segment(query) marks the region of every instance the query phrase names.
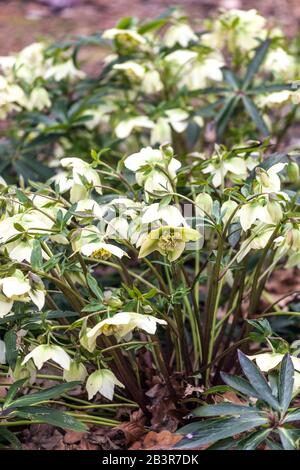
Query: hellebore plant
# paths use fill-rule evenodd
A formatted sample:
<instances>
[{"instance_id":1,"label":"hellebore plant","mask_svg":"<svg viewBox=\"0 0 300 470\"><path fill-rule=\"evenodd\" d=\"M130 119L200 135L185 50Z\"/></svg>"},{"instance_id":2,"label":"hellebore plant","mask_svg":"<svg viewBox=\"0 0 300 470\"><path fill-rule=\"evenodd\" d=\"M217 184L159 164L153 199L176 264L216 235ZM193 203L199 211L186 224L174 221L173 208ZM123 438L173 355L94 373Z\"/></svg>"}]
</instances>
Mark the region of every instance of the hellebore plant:
<instances>
[{"instance_id":1,"label":"hellebore plant","mask_svg":"<svg viewBox=\"0 0 300 470\"><path fill-rule=\"evenodd\" d=\"M174 407L187 414L199 398L198 389L218 386L227 373L238 370L237 347L253 357L249 360L240 354L242 368L251 384L242 389L259 401L248 407L255 418L250 427L234 427L232 435L262 426L248 446L280 439L283 447L296 446L296 433L282 422L289 415L290 389L283 386L294 373L293 397L300 387L297 351L283 358L277 394L273 381L269 386L254 364L275 376L282 357L290 349L268 330L265 315L274 322L283 317L293 321L300 315L293 303L283 311L266 288L275 270L300 267L299 155L295 149L272 153L282 142L287 130L297 119L297 87L294 82L299 70L296 45L287 43L279 28L270 28L256 10L223 12L194 31L181 13L174 9L150 23L140 23L134 18L126 18L103 34L59 44L37 43L12 56L0 58L0 115L8 120L0 150L0 374L35 389L37 380L49 377L57 381L80 384L83 400L65 394L56 404L87 411L77 416L83 423L117 425L112 415L118 407L140 408L148 420L153 410L148 392L149 384L160 384ZM91 44L111 48L100 74L93 80L79 69L77 56L81 47ZM219 434L209 441L210 426L202 423L206 444L225 438L222 425L231 427L230 419L225 424L221 418ZM0 415L0 426L18 426L17 414ZM256 354L265 340L273 351ZM191 387L195 396L184 399L184 388ZM257 336L250 330L258 325L264 333ZM262 396L252 381L264 384ZM30 410L25 411L26 423L33 418ZM271 132L274 139L259 140ZM273 423L270 436L264 427Z\"/></svg>"},{"instance_id":2,"label":"hellebore plant","mask_svg":"<svg viewBox=\"0 0 300 470\"><path fill-rule=\"evenodd\" d=\"M298 105L299 54L297 40L289 41L279 27L272 25L255 10L239 10L221 11L213 18L206 20L195 20L193 28L182 11L171 8L162 15L148 22L142 22L134 17L125 17L113 29L57 43L37 42L14 54L0 58L0 118L7 119L4 138L0 146L0 171L11 179L16 173L26 179L44 181L51 176L60 159L63 166L73 167L73 175L66 178L62 173L57 181L61 189L72 189L71 202L75 202L87 196L78 192L82 177L86 177L91 184L101 188L94 170L80 159L89 148L111 148L110 159L116 161L124 152L132 155L125 165L136 172L136 178L149 189L155 183L169 186L166 175L154 168L156 154L150 151L151 161L147 162L147 146L157 147L167 141L171 143L177 154L198 151L215 140L228 146L271 134L278 146L286 134L286 130L299 118ZM98 48L102 59L101 69L97 60L94 76L84 73L78 59L81 50L87 46ZM235 158L221 164L212 160L206 171L215 173L214 185L221 181L221 173L232 172L242 173ZM146 163L150 165L149 173L142 176L139 168ZM178 163L174 160L169 166L169 172L176 172ZM240 161L245 174L247 162Z\"/></svg>"}]
</instances>

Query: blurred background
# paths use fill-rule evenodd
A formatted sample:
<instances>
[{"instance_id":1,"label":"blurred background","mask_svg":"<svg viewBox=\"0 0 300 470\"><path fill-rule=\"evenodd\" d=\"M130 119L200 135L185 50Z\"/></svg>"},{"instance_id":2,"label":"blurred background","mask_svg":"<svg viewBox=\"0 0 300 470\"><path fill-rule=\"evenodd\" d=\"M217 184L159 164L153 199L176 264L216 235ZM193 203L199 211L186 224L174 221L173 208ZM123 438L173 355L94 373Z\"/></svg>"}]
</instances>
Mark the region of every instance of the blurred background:
<instances>
[{"instance_id":1,"label":"blurred background","mask_svg":"<svg viewBox=\"0 0 300 470\"><path fill-rule=\"evenodd\" d=\"M200 22L202 18L213 13L219 8L232 8L245 9L256 8L264 15L280 23L287 35L296 35L300 25L300 0L186 0L171 2L164 0L35 0L0 0L0 55L14 52L36 40L47 38L62 39L69 35L88 34L113 26L122 16L133 16L149 18L157 16L170 6L181 5L192 19Z\"/></svg>"}]
</instances>

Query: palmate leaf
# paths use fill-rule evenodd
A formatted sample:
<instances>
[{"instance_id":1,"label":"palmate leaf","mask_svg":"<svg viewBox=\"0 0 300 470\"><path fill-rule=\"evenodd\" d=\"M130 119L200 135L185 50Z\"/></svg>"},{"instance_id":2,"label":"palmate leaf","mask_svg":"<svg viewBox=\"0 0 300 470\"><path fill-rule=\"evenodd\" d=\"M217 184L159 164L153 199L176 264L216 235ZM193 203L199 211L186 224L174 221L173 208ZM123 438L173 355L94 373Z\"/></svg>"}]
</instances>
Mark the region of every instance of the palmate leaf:
<instances>
[{"instance_id":1,"label":"palmate leaf","mask_svg":"<svg viewBox=\"0 0 300 470\"><path fill-rule=\"evenodd\" d=\"M252 81L258 71L266 56L271 43L271 39L267 39L256 49L256 53L254 57L249 64L244 79L242 89L246 90Z\"/></svg>"},{"instance_id":2,"label":"palmate leaf","mask_svg":"<svg viewBox=\"0 0 300 470\"><path fill-rule=\"evenodd\" d=\"M278 381L278 397L280 406L283 413L286 412L292 399L294 380L294 368L293 363L289 355L287 353L283 359L281 363L280 371Z\"/></svg>"},{"instance_id":3,"label":"palmate leaf","mask_svg":"<svg viewBox=\"0 0 300 470\"><path fill-rule=\"evenodd\" d=\"M68 414L55 409L53 409L46 407L23 407L18 409L17 416L21 418L33 420L39 420L44 423L63 428L81 432L85 432L87 429L86 425Z\"/></svg>"},{"instance_id":4,"label":"palmate leaf","mask_svg":"<svg viewBox=\"0 0 300 470\"><path fill-rule=\"evenodd\" d=\"M222 418L204 421L197 423L193 423L182 428L177 432L186 436L174 447L176 448L185 449L192 448L211 443L213 443L219 440L231 437L235 435L268 423L267 418L259 417L253 417L248 416L235 418Z\"/></svg>"},{"instance_id":5,"label":"palmate leaf","mask_svg":"<svg viewBox=\"0 0 300 470\"><path fill-rule=\"evenodd\" d=\"M271 389L268 384L265 378L260 371L248 357L240 351L238 351L239 361L243 371L249 381L260 397L274 409L280 412L280 406L277 400L273 395Z\"/></svg>"},{"instance_id":6,"label":"palmate leaf","mask_svg":"<svg viewBox=\"0 0 300 470\"><path fill-rule=\"evenodd\" d=\"M33 405L50 400L51 399L59 396L63 393L72 389L81 383L77 381L67 383L58 385L45 390L44 390L24 396L14 401L11 401L8 406L5 402L3 409L12 408L12 410L22 407L27 406Z\"/></svg>"}]
</instances>

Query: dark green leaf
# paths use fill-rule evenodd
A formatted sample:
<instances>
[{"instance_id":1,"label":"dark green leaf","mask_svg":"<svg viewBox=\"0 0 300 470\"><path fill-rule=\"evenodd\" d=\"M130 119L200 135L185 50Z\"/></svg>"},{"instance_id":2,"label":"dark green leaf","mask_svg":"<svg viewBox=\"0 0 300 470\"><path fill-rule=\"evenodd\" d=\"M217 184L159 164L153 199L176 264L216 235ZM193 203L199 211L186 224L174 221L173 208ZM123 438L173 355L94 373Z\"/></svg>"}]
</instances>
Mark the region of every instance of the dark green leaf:
<instances>
[{"instance_id":1,"label":"dark green leaf","mask_svg":"<svg viewBox=\"0 0 300 470\"><path fill-rule=\"evenodd\" d=\"M230 415L237 416L252 415L257 415L257 417L262 417L257 408L252 408L249 406L245 406L229 403L222 403L214 405L205 405L200 407L193 411L193 415L200 417L223 416Z\"/></svg>"},{"instance_id":2,"label":"dark green leaf","mask_svg":"<svg viewBox=\"0 0 300 470\"><path fill-rule=\"evenodd\" d=\"M25 382L28 379L24 378L15 382L11 385L10 386L6 396L5 399L3 406L3 409L7 408L13 400L15 396L18 391L22 386Z\"/></svg>"},{"instance_id":3,"label":"dark green leaf","mask_svg":"<svg viewBox=\"0 0 300 470\"><path fill-rule=\"evenodd\" d=\"M242 378L237 376L233 376L223 372L221 372L221 376L224 382L231 387L237 391L250 397L259 398L261 398L257 391L252 387L248 381Z\"/></svg>"},{"instance_id":4,"label":"dark green leaf","mask_svg":"<svg viewBox=\"0 0 300 470\"><path fill-rule=\"evenodd\" d=\"M281 442L284 449L285 450L296 450L297 448L297 444L293 438L292 433L291 435L290 430L287 429L282 427L279 427L278 430Z\"/></svg>"},{"instance_id":5,"label":"dark green leaf","mask_svg":"<svg viewBox=\"0 0 300 470\"><path fill-rule=\"evenodd\" d=\"M246 72L244 81L243 82L243 90L247 89L250 84L258 71L266 56L270 45L271 41L270 39L267 39L257 48L256 53L254 57L249 64Z\"/></svg>"},{"instance_id":6,"label":"dark green leaf","mask_svg":"<svg viewBox=\"0 0 300 470\"><path fill-rule=\"evenodd\" d=\"M240 351L238 351L239 361L243 371L246 376L253 387L257 392L262 399L266 402L273 408L278 411L280 411L280 407L278 402L276 398L272 394L271 388L269 386L266 380L260 371L252 361L244 354Z\"/></svg>"},{"instance_id":7,"label":"dark green leaf","mask_svg":"<svg viewBox=\"0 0 300 470\"><path fill-rule=\"evenodd\" d=\"M87 275L87 281L88 285L91 290L99 300L103 300L103 293L96 280L92 275L88 274Z\"/></svg>"},{"instance_id":8,"label":"dark green leaf","mask_svg":"<svg viewBox=\"0 0 300 470\"><path fill-rule=\"evenodd\" d=\"M46 401L51 400L49 399L55 398L79 385L81 383L76 381L58 385L45 390L44 390L24 396L10 403L10 405L13 409L32 405Z\"/></svg>"},{"instance_id":9,"label":"dark green leaf","mask_svg":"<svg viewBox=\"0 0 300 470\"><path fill-rule=\"evenodd\" d=\"M36 238L33 242L33 247L30 260L31 262L31 264L34 269L38 269L42 266L43 262L42 251L40 241L37 239Z\"/></svg>"},{"instance_id":10,"label":"dark green leaf","mask_svg":"<svg viewBox=\"0 0 300 470\"><path fill-rule=\"evenodd\" d=\"M272 429L268 429L264 430L260 430L253 433L252 433L245 438L239 441L237 446L237 450L255 450L268 436L271 433Z\"/></svg>"},{"instance_id":11,"label":"dark green leaf","mask_svg":"<svg viewBox=\"0 0 300 470\"><path fill-rule=\"evenodd\" d=\"M66 413L62 412L58 410L52 409L45 407L23 407L18 410L18 417L21 417L27 419L39 420L45 423L65 429L70 429L76 431L83 432L87 430L86 425L75 418Z\"/></svg>"},{"instance_id":12,"label":"dark green leaf","mask_svg":"<svg viewBox=\"0 0 300 470\"><path fill-rule=\"evenodd\" d=\"M6 358L9 365L13 368L15 367L16 362L18 355L17 347L16 346L17 336L14 330L10 330L8 331L7 331L4 337L4 339L6 350Z\"/></svg>"},{"instance_id":13,"label":"dark green leaf","mask_svg":"<svg viewBox=\"0 0 300 470\"><path fill-rule=\"evenodd\" d=\"M252 100L251 100L246 96L242 96L242 100L248 113L254 122L259 131L261 132L264 137L265 135L265 137L269 135L269 131L266 124L261 116L259 111L257 107Z\"/></svg>"},{"instance_id":14,"label":"dark green leaf","mask_svg":"<svg viewBox=\"0 0 300 470\"><path fill-rule=\"evenodd\" d=\"M283 413L287 411L292 398L294 381L294 367L290 357L287 353L282 360L280 370L278 382L278 395L279 403Z\"/></svg>"},{"instance_id":15,"label":"dark green leaf","mask_svg":"<svg viewBox=\"0 0 300 470\"><path fill-rule=\"evenodd\" d=\"M174 447L184 449L191 448L215 442L221 439L224 439L249 430L267 423L269 421L265 418L252 418L248 416L246 417L238 418L218 419L208 420L193 424L198 425L197 430L191 430L190 425L185 426L176 433L183 434L186 436Z\"/></svg>"},{"instance_id":16,"label":"dark green leaf","mask_svg":"<svg viewBox=\"0 0 300 470\"><path fill-rule=\"evenodd\" d=\"M14 433L9 430L5 427L1 427L0 430L0 437L8 442L12 445L14 449L19 450L21 449L21 443Z\"/></svg>"}]
</instances>

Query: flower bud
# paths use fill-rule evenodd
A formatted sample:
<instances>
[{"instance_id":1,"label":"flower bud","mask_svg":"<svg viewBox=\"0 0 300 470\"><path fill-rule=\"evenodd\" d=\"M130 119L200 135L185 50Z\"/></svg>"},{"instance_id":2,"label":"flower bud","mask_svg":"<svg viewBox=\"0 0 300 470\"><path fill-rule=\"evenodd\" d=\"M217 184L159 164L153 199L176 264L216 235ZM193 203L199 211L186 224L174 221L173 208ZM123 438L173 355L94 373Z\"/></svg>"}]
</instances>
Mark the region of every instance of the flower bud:
<instances>
[{"instance_id":1,"label":"flower bud","mask_svg":"<svg viewBox=\"0 0 300 470\"><path fill-rule=\"evenodd\" d=\"M290 162L287 166L287 173L288 177L291 182L295 183L299 181L299 167L297 163L295 162Z\"/></svg>"},{"instance_id":2,"label":"flower bud","mask_svg":"<svg viewBox=\"0 0 300 470\"><path fill-rule=\"evenodd\" d=\"M169 159L171 159L174 155L174 151L172 147L169 143L165 143L160 146L160 149L165 156Z\"/></svg>"}]
</instances>

